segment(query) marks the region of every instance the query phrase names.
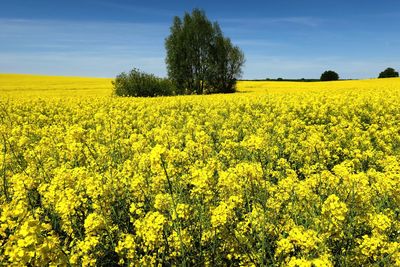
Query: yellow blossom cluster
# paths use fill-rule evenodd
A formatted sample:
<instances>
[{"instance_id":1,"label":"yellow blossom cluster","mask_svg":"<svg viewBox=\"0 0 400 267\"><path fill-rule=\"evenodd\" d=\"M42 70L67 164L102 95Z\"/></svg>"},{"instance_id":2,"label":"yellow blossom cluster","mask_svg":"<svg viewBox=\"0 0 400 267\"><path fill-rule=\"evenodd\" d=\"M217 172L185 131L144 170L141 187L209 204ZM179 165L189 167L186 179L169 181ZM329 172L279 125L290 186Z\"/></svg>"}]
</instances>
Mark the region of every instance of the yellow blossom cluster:
<instances>
[{"instance_id":1,"label":"yellow blossom cluster","mask_svg":"<svg viewBox=\"0 0 400 267\"><path fill-rule=\"evenodd\" d=\"M400 266L400 79L391 79L318 83L260 82L239 82L239 93L228 95L190 96L147 98L116 98L104 93L104 80L97 81L78 79L70 91L81 83L84 88L71 98L63 94L40 93L40 89L27 92L29 77L13 83L0 77L0 265L13 266L247 266ZM60 90L69 81L63 79L58 86ZM102 92L99 97L95 97L96 87ZM32 86L40 83L38 79L32 81ZM48 78L56 83L57 78Z\"/></svg>"}]
</instances>

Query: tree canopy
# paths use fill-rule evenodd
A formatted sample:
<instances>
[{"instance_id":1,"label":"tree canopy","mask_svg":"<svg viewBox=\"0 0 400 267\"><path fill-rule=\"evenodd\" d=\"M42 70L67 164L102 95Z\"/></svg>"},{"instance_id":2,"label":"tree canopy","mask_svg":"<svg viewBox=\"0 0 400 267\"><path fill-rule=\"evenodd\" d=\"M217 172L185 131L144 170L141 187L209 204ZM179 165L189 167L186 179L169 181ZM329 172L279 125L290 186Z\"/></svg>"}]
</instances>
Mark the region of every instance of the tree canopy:
<instances>
[{"instance_id":1,"label":"tree canopy","mask_svg":"<svg viewBox=\"0 0 400 267\"><path fill-rule=\"evenodd\" d=\"M166 38L165 45L167 54L166 59L167 68L169 77L174 84L178 93L193 93L197 94L210 93L226 93L235 91L236 79L240 77L242 73L242 67L245 61L243 52L238 47L233 45L230 39L224 36L218 23L209 21L204 11L198 9L194 9L191 14L186 12L183 18L175 17L170 30L170 35Z\"/></svg>"},{"instance_id":2,"label":"tree canopy","mask_svg":"<svg viewBox=\"0 0 400 267\"><path fill-rule=\"evenodd\" d=\"M332 81L339 80L339 76L335 71L329 70L324 72L323 72L320 79L322 81Z\"/></svg>"},{"instance_id":3,"label":"tree canopy","mask_svg":"<svg viewBox=\"0 0 400 267\"><path fill-rule=\"evenodd\" d=\"M384 78L399 77L399 73L394 69L389 67L390 68L387 68L379 74L378 78Z\"/></svg>"}]
</instances>

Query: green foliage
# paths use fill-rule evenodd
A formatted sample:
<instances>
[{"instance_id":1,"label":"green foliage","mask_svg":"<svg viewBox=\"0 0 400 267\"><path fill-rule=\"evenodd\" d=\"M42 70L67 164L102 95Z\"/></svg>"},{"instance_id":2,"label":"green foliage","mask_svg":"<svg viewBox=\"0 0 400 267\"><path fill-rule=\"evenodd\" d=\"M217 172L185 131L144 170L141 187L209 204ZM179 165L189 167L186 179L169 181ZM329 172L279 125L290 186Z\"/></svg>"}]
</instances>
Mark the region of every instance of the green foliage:
<instances>
[{"instance_id":1,"label":"green foliage","mask_svg":"<svg viewBox=\"0 0 400 267\"><path fill-rule=\"evenodd\" d=\"M332 81L339 80L339 75L335 72L331 70L329 70L322 73L320 80L323 81Z\"/></svg>"},{"instance_id":2,"label":"green foliage","mask_svg":"<svg viewBox=\"0 0 400 267\"><path fill-rule=\"evenodd\" d=\"M127 73L124 72L118 75L113 83L114 89L114 94L118 96L129 96L142 97L165 96L174 94L174 88L172 83L168 79L162 78L157 77L152 74L148 74L141 71L137 69L134 69Z\"/></svg>"},{"instance_id":3,"label":"green foliage","mask_svg":"<svg viewBox=\"0 0 400 267\"><path fill-rule=\"evenodd\" d=\"M392 68L388 68L386 69L382 72L380 73L378 78L386 78L399 77L399 73Z\"/></svg>"},{"instance_id":4,"label":"green foliage","mask_svg":"<svg viewBox=\"0 0 400 267\"><path fill-rule=\"evenodd\" d=\"M213 23L209 21L204 12L198 9L194 9L191 14L186 13L182 19L176 16L170 29L170 35L166 38L165 45L167 52L166 61L169 77L176 87L178 94L182 94L227 93L235 91L236 79L240 77L241 73L241 69L245 61L243 52L238 47L233 45L229 39L224 36L217 22Z\"/></svg>"}]
</instances>

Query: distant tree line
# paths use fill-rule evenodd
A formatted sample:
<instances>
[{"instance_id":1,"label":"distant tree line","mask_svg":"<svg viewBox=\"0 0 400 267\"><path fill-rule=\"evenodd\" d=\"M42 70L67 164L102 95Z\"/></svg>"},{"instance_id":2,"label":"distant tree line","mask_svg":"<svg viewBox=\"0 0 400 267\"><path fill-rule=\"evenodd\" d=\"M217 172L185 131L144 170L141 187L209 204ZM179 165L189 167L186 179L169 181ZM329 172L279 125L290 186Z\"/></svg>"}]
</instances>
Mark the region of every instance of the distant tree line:
<instances>
[{"instance_id":1,"label":"distant tree line","mask_svg":"<svg viewBox=\"0 0 400 267\"><path fill-rule=\"evenodd\" d=\"M170 34L165 41L166 53L166 61L168 73L168 79L159 78L136 69L128 73L122 73L118 75L114 82L114 94L121 96L152 96L165 95L188 94L229 93L235 92L237 79L240 78L245 60L244 55L238 46L234 46L229 38L224 36L218 23L209 21L204 11L198 9L194 9L191 14L185 13L184 18L175 17L172 25L170 29Z\"/></svg>"},{"instance_id":2,"label":"distant tree line","mask_svg":"<svg viewBox=\"0 0 400 267\"><path fill-rule=\"evenodd\" d=\"M275 79L271 78L268 78L264 79L259 79L249 80L243 79L240 81L280 81L303 82L316 82L321 80L319 79L307 79L305 78L295 79L279 78Z\"/></svg>"},{"instance_id":3,"label":"distant tree line","mask_svg":"<svg viewBox=\"0 0 400 267\"><path fill-rule=\"evenodd\" d=\"M332 81L339 80L339 75L335 71L329 70L328 71L324 71L321 75L320 79L304 79L306 78L298 79L285 79L281 78L273 79L267 78L264 80L271 81L300 81L304 82L325 81ZM387 68L379 74L378 78L388 78L399 77L399 72L392 68Z\"/></svg>"},{"instance_id":4,"label":"distant tree line","mask_svg":"<svg viewBox=\"0 0 400 267\"><path fill-rule=\"evenodd\" d=\"M339 80L339 75L335 72L330 70L328 71L323 72L320 79L322 81L330 81ZM394 69L389 67L389 68L386 69L379 74L378 78L388 78L399 77L399 73Z\"/></svg>"}]
</instances>

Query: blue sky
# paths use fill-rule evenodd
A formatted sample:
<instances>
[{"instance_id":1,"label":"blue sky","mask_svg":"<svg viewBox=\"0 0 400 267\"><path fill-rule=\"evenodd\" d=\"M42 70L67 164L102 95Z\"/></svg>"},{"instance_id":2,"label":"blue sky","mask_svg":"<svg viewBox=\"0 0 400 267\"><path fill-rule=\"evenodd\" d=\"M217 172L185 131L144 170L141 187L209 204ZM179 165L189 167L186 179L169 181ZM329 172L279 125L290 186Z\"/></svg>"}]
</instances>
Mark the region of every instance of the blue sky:
<instances>
[{"instance_id":1,"label":"blue sky","mask_svg":"<svg viewBox=\"0 0 400 267\"><path fill-rule=\"evenodd\" d=\"M342 78L363 78L376 77L380 71L390 66L400 70L400 0L367 1L353 0L323 1L318 0L254 1L181 1L75 0L10 0L2 2L0 10L0 73L24 73L79 76L112 77L123 71L127 71L134 67L161 76L166 76L164 40L169 33L169 27L175 15L181 16L196 7L203 9L211 20L218 21L225 35L231 38L233 43L239 45L245 53L246 59L243 78L249 79L260 78L318 78L324 70L331 69L337 71Z\"/></svg>"}]
</instances>

